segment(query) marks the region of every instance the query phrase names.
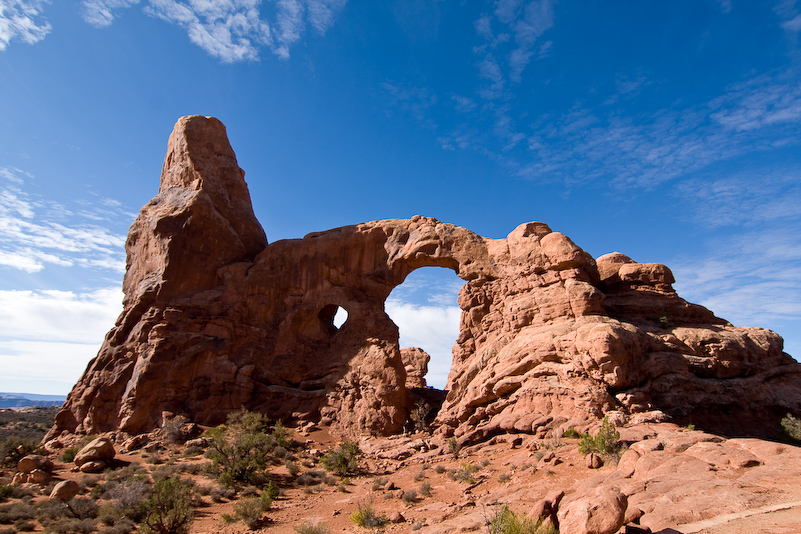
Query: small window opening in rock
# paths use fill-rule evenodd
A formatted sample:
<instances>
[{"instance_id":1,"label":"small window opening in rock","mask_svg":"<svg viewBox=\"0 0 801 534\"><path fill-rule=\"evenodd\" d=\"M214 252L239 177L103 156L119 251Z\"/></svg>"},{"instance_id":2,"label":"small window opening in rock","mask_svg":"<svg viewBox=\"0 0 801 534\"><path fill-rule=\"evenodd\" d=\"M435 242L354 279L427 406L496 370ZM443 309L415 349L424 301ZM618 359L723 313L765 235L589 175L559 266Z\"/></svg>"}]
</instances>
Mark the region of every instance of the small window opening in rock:
<instances>
[{"instance_id":1,"label":"small window opening in rock","mask_svg":"<svg viewBox=\"0 0 801 534\"><path fill-rule=\"evenodd\" d=\"M342 306L338 306L335 314L333 320L333 324L338 330L345 324L348 319L349 314Z\"/></svg>"},{"instance_id":2,"label":"small window opening in rock","mask_svg":"<svg viewBox=\"0 0 801 534\"><path fill-rule=\"evenodd\" d=\"M330 329L331 333L335 332L343 327L348 318L348 312L343 307L333 304L329 304L322 308L319 313L319 317L325 328Z\"/></svg>"},{"instance_id":3,"label":"small window opening in rock","mask_svg":"<svg viewBox=\"0 0 801 534\"><path fill-rule=\"evenodd\" d=\"M457 303L458 292L465 282L458 277L452 269L438 267L424 267L411 272L404 282L393 289L385 304L385 310L399 329L400 349L418 347L431 356L425 376L426 386L430 388L444 389L452 362L452 348L458 336L461 311Z\"/></svg>"}]
</instances>

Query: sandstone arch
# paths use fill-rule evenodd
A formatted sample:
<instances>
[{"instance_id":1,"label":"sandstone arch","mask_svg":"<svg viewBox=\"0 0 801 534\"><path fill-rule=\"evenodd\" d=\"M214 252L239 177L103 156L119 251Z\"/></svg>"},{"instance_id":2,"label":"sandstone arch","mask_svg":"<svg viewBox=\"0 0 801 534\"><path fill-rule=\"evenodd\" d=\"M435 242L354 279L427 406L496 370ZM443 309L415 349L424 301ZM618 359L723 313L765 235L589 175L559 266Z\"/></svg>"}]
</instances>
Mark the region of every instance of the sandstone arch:
<instances>
[{"instance_id":1,"label":"sandstone arch","mask_svg":"<svg viewBox=\"0 0 801 534\"><path fill-rule=\"evenodd\" d=\"M670 271L663 265L637 263L618 253L595 260L565 236L538 222L522 224L504 239L489 240L461 227L424 217L368 222L268 244L251 207L248 191L222 124L215 119L195 116L180 118L170 138L158 195L142 209L127 238L124 311L64 405L48 438L63 432L92 433L117 429L136 434L159 425L162 410L182 414L199 423L214 425L242 406L282 419L310 419L335 426L340 432L386 434L400 431L409 413L405 371L398 345L398 329L383 310L386 297L417 267L438 266L452 269L466 282L460 293L461 322L444 406L436 418L442 432L471 442L501 432L525 432L543 435L562 426L587 424L614 410L619 418L675 417L678 422L696 420L717 431L737 426L741 434L771 435L778 432L778 419L788 411L801 412L801 367L782 351L782 338L768 330L732 327L705 308L687 303L673 291ZM338 329L331 323L337 305L348 311L348 321Z\"/></svg>"}]
</instances>

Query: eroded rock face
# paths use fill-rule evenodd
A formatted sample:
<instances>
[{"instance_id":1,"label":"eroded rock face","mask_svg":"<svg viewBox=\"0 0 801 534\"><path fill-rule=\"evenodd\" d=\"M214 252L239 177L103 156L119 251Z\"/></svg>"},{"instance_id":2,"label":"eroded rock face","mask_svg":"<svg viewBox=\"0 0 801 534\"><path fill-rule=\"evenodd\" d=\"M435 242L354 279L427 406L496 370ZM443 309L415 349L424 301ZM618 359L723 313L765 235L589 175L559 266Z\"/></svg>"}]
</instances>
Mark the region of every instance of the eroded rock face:
<instances>
[{"instance_id":1,"label":"eroded rock face","mask_svg":"<svg viewBox=\"0 0 801 534\"><path fill-rule=\"evenodd\" d=\"M782 338L768 330L732 327L703 307L686 303L672 289L673 276L663 264L640 264L617 252L595 260L566 237L542 223L524 223L503 240L486 239L466 229L429 218L375 221L268 244L252 210L249 194L222 124L214 118L182 117L170 138L158 195L142 209L128 236L124 311L59 414L48 439L62 432L89 433L117 430L140 434L159 426L164 410L202 424L215 424L242 406L285 420L300 418L331 424L343 432L386 434L401 431L411 407L407 387L419 386L421 363L401 357L397 328L384 311L384 300L416 267L437 266L453 269L466 283L459 295L462 317L445 402L436 420L443 432L468 442L506 431L540 434L562 425L590 425L612 409L622 417L669 417L746 434L771 435L786 411L801 411L801 367L782 351ZM348 310L348 320L338 329L332 322L339 306Z\"/></svg>"}]
</instances>

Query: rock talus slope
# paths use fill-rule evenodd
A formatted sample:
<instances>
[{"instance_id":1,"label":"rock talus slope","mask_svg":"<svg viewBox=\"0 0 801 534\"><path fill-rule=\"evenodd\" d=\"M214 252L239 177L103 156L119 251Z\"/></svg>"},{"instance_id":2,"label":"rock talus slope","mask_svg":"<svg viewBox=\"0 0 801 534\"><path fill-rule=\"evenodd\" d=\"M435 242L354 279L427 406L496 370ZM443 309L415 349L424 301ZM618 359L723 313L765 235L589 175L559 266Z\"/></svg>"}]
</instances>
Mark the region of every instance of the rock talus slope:
<instances>
[{"instance_id":1,"label":"rock talus slope","mask_svg":"<svg viewBox=\"0 0 801 534\"><path fill-rule=\"evenodd\" d=\"M466 282L459 295L462 316L444 403L435 421L443 434L469 442L505 432L540 434L565 426L589 426L610 413L618 422L672 419L714 431L770 437L779 429L778 421L787 411L801 413L801 366L783 352L781 336L764 329L734 327L702 307L685 302L672 290L673 276L665 265L637 263L618 252L594 259L565 236L538 222L523 224L503 239L486 239L466 229L425 217L368 222L268 244L251 206L248 190L222 123L212 118L195 116L180 118L170 138L158 195L143 208L128 234L123 313L70 395L46 440L62 433L93 433L111 430L140 433L158 426L164 410L203 424L215 424L240 407L261 411L276 419L308 419L327 424L344 433L393 434L404 428L411 406L407 387L420 387L425 362L414 363L414 351L400 352L397 328L384 311L385 298L414 270L428 265L452 269ZM348 320L338 328L332 322L339 306L348 311Z\"/></svg>"}]
</instances>

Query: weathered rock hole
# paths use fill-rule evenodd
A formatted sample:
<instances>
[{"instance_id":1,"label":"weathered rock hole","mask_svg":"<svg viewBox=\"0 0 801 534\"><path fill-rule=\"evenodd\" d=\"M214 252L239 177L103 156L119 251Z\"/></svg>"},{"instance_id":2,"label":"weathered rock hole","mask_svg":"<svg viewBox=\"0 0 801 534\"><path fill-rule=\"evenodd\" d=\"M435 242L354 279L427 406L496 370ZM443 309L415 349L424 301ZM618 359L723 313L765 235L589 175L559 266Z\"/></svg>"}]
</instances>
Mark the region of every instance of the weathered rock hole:
<instances>
[{"instance_id":1,"label":"weathered rock hole","mask_svg":"<svg viewBox=\"0 0 801 534\"><path fill-rule=\"evenodd\" d=\"M326 329L333 333L339 330L344 326L348 319L349 315L346 309L336 304L329 304L321 309L318 315L325 328Z\"/></svg>"}]
</instances>

